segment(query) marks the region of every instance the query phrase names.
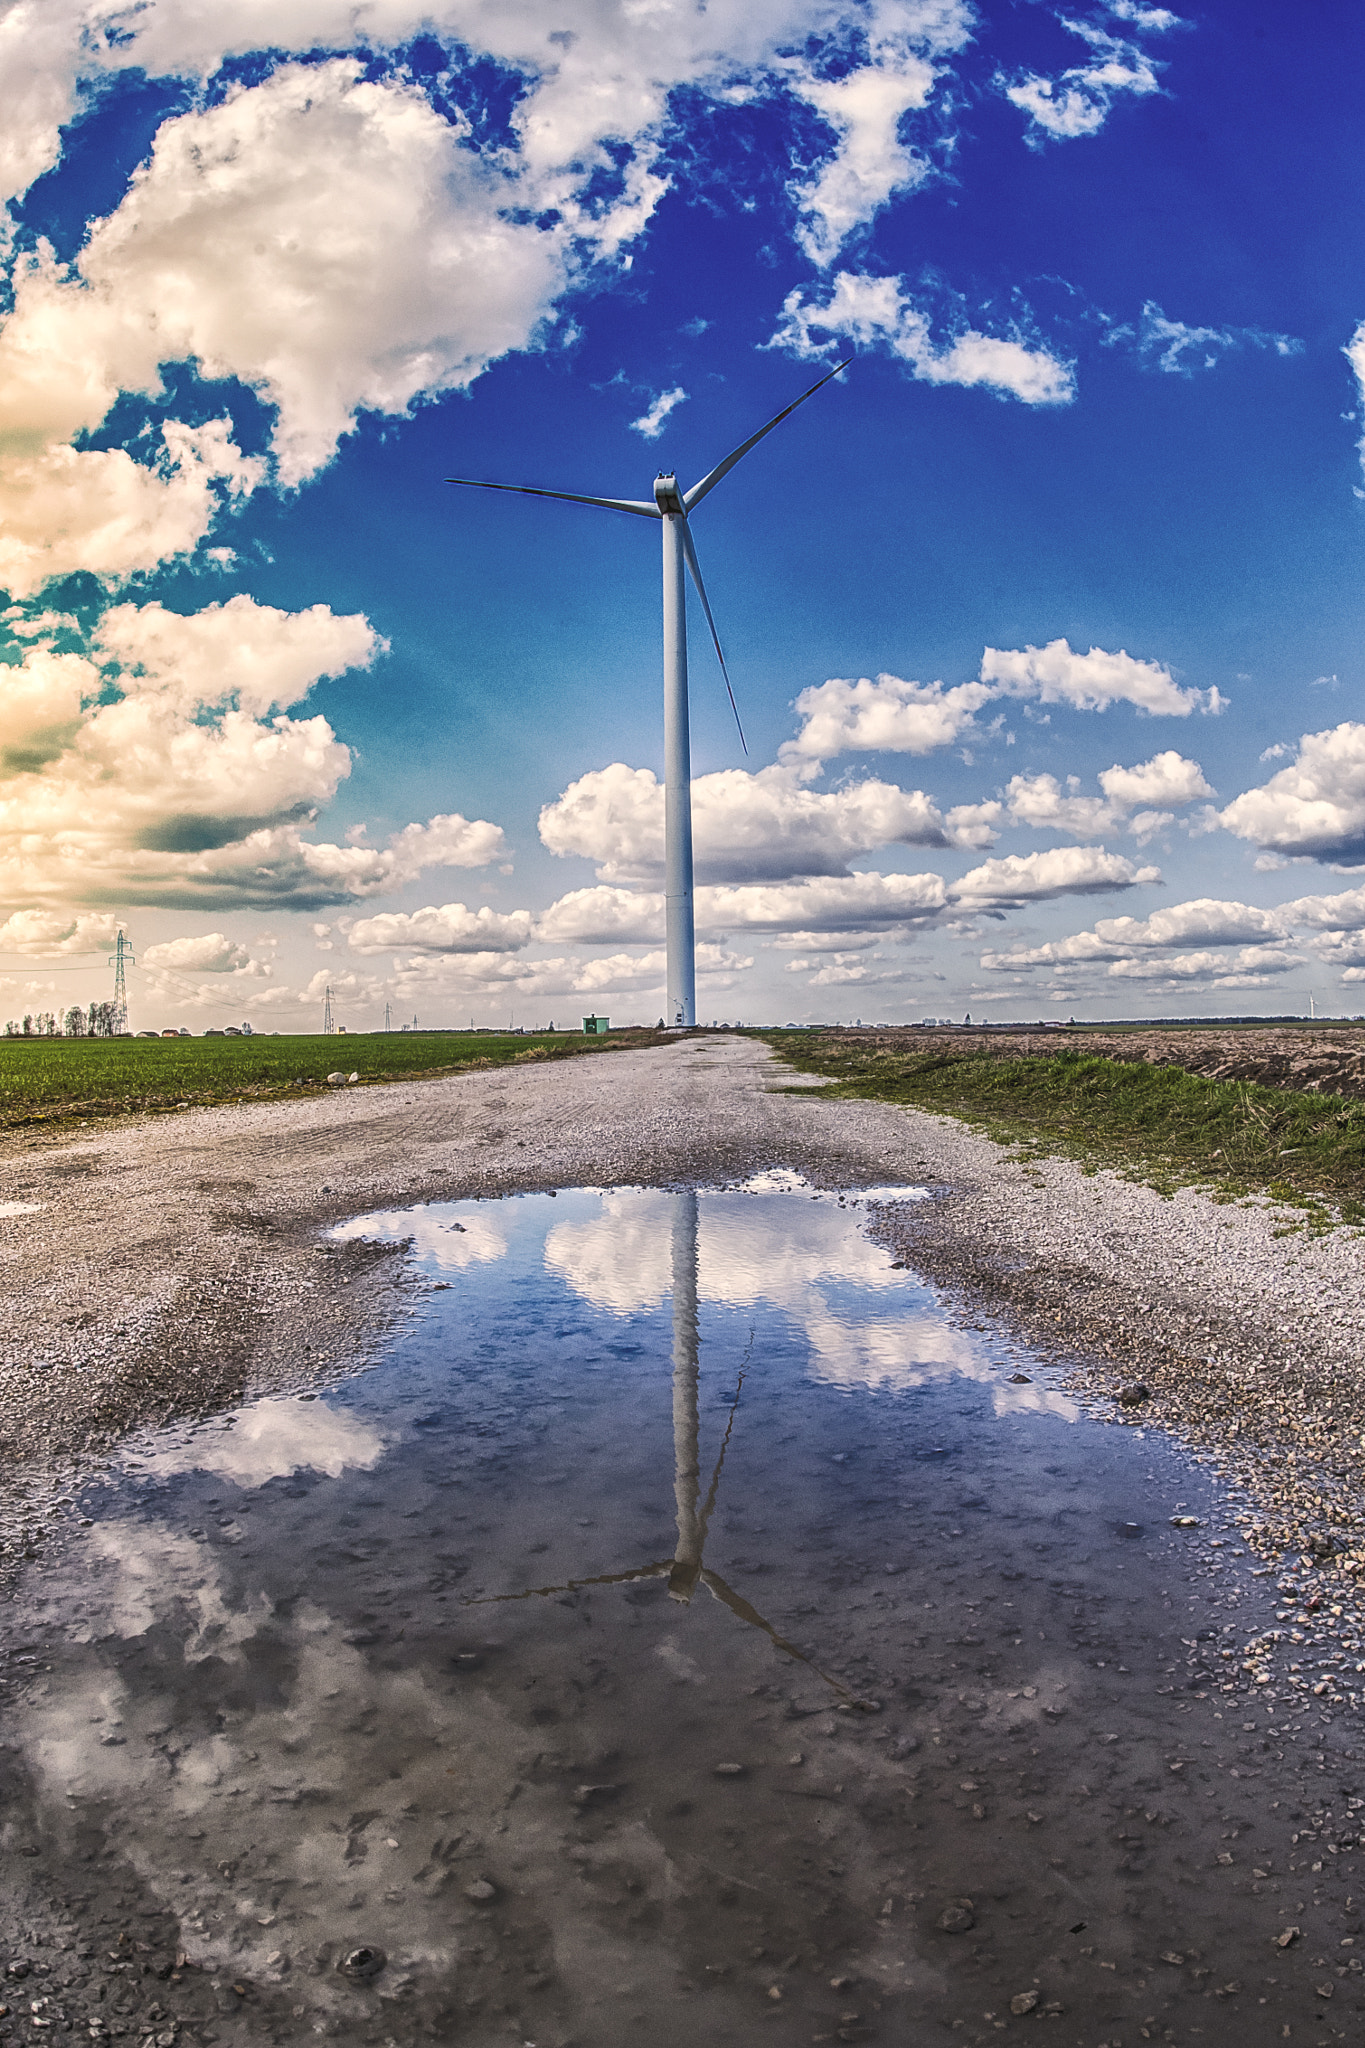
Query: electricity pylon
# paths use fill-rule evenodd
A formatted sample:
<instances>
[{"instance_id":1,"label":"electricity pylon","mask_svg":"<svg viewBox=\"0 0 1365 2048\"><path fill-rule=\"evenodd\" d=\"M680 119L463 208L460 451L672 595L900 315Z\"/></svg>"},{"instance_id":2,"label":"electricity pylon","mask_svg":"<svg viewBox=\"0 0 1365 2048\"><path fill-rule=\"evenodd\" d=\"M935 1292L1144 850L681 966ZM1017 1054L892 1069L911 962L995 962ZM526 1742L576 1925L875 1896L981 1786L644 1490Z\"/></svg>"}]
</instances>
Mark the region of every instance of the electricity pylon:
<instances>
[{"instance_id":1,"label":"electricity pylon","mask_svg":"<svg viewBox=\"0 0 1365 2048\"><path fill-rule=\"evenodd\" d=\"M108 964L115 966L113 1035L126 1035L128 1031L128 1015L125 970L125 961L136 964L136 957L127 941L123 928L119 927L116 936L116 950L114 955L109 956Z\"/></svg>"},{"instance_id":2,"label":"electricity pylon","mask_svg":"<svg viewBox=\"0 0 1365 2048\"><path fill-rule=\"evenodd\" d=\"M323 1031L323 1035L334 1035L335 1029L332 1006L332 992L329 983L325 989Z\"/></svg>"}]
</instances>

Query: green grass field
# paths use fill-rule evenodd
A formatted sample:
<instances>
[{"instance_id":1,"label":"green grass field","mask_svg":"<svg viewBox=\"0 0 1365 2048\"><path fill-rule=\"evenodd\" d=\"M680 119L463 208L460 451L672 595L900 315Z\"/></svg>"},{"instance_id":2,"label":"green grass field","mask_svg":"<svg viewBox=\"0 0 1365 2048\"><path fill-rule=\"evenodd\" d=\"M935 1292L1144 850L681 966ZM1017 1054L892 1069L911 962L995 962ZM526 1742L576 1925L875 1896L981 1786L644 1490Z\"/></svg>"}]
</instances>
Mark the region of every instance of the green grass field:
<instances>
[{"instance_id":1,"label":"green grass field","mask_svg":"<svg viewBox=\"0 0 1365 2048\"><path fill-rule=\"evenodd\" d=\"M1190 1182L1206 1183L1230 1198L1263 1192L1304 1208L1310 1221L1327 1222L1326 1202L1345 1222L1365 1221L1365 1104L1337 1096L1207 1079L1176 1068L1116 1061L1076 1052L1029 1058L954 1049L918 1051L842 1043L837 1032L763 1032L762 1037L798 1071L833 1076L832 1094L871 1098L953 1115L1029 1153L1064 1153L1091 1167L1112 1166L1167 1191Z\"/></svg>"},{"instance_id":2,"label":"green grass field","mask_svg":"<svg viewBox=\"0 0 1365 2048\"><path fill-rule=\"evenodd\" d=\"M58 1122L326 1091L329 1071L357 1072L362 1083L388 1082L489 1065L564 1058L653 1042L658 1034L640 1030L590 1038L567 1031L552 1034L396 1033L255 1037L236 1039L0 1039L0 1127Z\"/></svg>"}]
</instances>

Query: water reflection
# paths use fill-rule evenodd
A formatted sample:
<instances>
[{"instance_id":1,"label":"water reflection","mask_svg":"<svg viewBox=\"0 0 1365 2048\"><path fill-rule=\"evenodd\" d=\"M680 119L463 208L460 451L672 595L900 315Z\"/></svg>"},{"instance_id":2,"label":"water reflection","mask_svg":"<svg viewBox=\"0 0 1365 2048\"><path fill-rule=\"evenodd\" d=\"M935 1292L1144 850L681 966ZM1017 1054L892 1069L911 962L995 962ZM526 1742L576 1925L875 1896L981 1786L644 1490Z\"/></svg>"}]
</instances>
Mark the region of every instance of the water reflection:
<instances>
[{"instance_id":1,"label":"water reflection","mask_svg":"<svg viewBox=\"0 0 1365 2048\"><path fill-rule=\"evenodd\" d=\"M881 1927L883 1901L910 1886L895 1864L925 1857L891 1744L917 1743L921 1703L964 1721L984 1702L1030 1726L1065 1684L1047 1611L1026 1611L1015 1562L1023 1547L1077 1571L1073 1487L1095 1487L1096 1437L1001 1403L1052 1398L1041 1369L1012 1384L1013 1359L993 1335L952 1327L928 1290L865 1233L866 1214L784 1176L721 1191L592 1190L385 1212L348 1223L339 1235L406 1241L420 1266L455 1283L426 1293L379 1367L315 1398L259 1400L212 1422L146 1436L80 1499L83 1516L33 1569L6 1625L41 1647L43 1669L10 1717L50 1897L92 1891L119 1922L171 1910L196 1961L279 2008L263 2038L454 2039L489 2048L509 2037L631 2048L646 2028L664 2044L754 2039L745 1956L820 1953L807 1993L775 2002L763 2036L791 2048L843 2022L809 2000L854 1969L899 1996L910 1951ZM375 1988L356 1987L332 1965L361 1942L389 1951ZM955 1823L941 1834L944 1897L974 1889ZM1008 1633L965 1620L988 1585ZM370 2029L375 2000L426 2001ZM676 2007L684 1969L713 2004ZM1103 1504L1106 1530L1133 1515L1126 1492Z\"/></svg>"},{"instance_id":2,"label":"water reflection","mask_svg":"<svg viewBox=\"0 0 1365 2048\"><path fill-rule=\"evenodd\" d=\"M162 1443L136 1462L141 1471L168 1475L199 1470L218 1474L243 1488L259 1488L271 1480L310 1470L335 1478L349 1469L366 1470L377 1464L385 1449L385 1437L377 1428L322 1400L267 1397L245 1406L234 1415Z\"/></svg>"},{"instance_id":3,"label":"water reflection","mask_svg":"<svg viewBox=\"0 0 1365 2048\"><path fill-rule=\"evenodd\" d=\"M589 1586L634 1583L666 1575L669 1598L688 1606L699 1583L741 1620L764 1633L781 1652L812 1669L841 1699L853 1699L848 1688L825 1672L791 1642L787 1641L759 1611L704 1562L704 1546L743 1389L745 1370L742 1366L705 1501L701 1500L700 1457L699 1202L696 1190L689 1189L666 1196L671 1212L669 1255L672 1302L672 1406L677 1539L673 1559L647 1562L619 1571L472 1600L471 1606L567 1594Z\"/></svg>"}]
</instances>

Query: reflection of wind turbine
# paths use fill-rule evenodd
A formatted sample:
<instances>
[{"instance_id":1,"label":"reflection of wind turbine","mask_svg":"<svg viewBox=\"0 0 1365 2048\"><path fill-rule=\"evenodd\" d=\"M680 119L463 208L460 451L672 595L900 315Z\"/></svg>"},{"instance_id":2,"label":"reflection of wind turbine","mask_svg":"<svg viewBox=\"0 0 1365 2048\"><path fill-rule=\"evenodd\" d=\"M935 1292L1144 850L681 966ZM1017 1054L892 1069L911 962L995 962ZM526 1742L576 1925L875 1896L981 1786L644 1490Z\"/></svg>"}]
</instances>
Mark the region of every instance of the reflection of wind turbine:
<instances>
[{"instance_id":1,"label":"reflection of wind turbine","mask_svg":"<svg viewBox=\"0 0 1365 2048\"><path fill-rule=\"evenodd\" d=\"M668 1021L677 1028L695 1024L695 951L686 620L684 563L696 586L738 725L739 715L689 527L689 514L751 448L848 364L846 360L770 420L684 493L673 473L661 473L655 480L653 502L625 500L462 478L446 478L446 482L564 500L656 518L662 523L665 767L666 933L667 939Z\"/></svg>"},{"instance_id":2,"label":"reflection of wind turbine","mask_svg":"<svg viewBox=\"0 0 1365 2048\"><path fill-rule=\"evenodd\" d=\"M848 1703L859 1705L858 1697L805 1656L702 1560L706 1538L744 1380L741 1372L724 1436L704 1503L700 1491L699 1433L698 1198L694 1189L675 1195L672 1231L673 1405L677 1542L674 1557L626 1569L514 1593L468 1599L464 1605L494 1604L548 1596L594 1586L620 1584L667 1576L670 1598L688 1605L699 1581L737 1617L765 1633L780 1651L806 1665Z\"/></svg>"}]
</instances>

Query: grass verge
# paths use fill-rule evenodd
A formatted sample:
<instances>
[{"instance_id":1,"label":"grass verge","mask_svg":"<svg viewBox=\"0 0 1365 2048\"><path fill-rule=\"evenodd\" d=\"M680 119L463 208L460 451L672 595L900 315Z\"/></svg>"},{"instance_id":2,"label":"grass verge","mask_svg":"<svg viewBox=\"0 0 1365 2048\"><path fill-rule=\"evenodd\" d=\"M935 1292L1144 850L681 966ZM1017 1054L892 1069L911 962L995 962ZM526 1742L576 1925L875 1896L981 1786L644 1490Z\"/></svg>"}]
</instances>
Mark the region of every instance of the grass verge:
<instances>
[{"instance_id":1,"label":"grass verge","mask_svg":"<svg viewBox=\"0 0 1365 2048\"><path fill-rule=\"evenodd\" d=\"M1201 1183L1225 1200L1258 1193L1300 1208L1307 1227L1365 1222L1365 1104L1338 1096L1202 1078L1177 1068L1116 1061L1077 1052L1022 1057L982 1050L910 1050L842 1041L838 1032L764 1032L762 1036L796 1071L832 1077L831 1094L888 1101L957 1117L1029 1157L1047 1154L1071 1156L1092 1170L1108 1166L1170 1194L1180 1184Z\"/></svg>"},{"instance_id":2,"label":"grass verge","mask_svg":"<svg viewBox=\"0 0 1365 2048\"><path fill-rule=\"evenodd\" d=\"M361 1083L390 1082L501 1064L561 1059L655 1042L657 1032L633 1031L592 1038L575 1034L383 1033L334 1036L309 1035L228 1039L0 1039L0 1128L54 1123L326 1092L328 1072L356 1073Z\"/></svg>"}]
</instances>

